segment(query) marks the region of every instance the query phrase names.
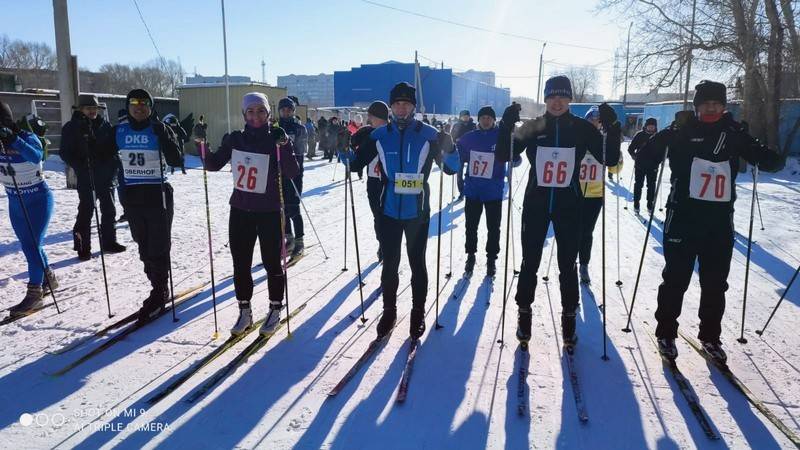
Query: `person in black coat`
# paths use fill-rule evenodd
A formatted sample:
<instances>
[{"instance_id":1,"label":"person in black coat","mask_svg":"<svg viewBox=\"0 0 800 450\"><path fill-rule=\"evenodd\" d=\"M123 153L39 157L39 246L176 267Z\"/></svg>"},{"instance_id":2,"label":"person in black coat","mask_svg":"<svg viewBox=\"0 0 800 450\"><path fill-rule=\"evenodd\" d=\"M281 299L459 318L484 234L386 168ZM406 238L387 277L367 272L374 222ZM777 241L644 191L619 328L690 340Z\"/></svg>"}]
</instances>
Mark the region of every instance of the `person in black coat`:
<instances>
[{"instance_id":1,"label":"person in black coat","mask_svg":"<svg viewBox=\"0 0 800 450\"><path fill-rule=\"evenodd\" d=\"M99 201L101 216L100 227L101 247L105 252L116 253L125 251L126 247L117 242L115 224L116 213L113 195L113 182L117 172L118 162L115 155L100 152L98 143L107 137L111 130L111 124L98 113L101 108L96 95L82 94L70 121L65 124L62 129L59 157L76 172L79 200L77 217L73 229L74 250L78 252L79 259L83 261L91 259L91 224L93 211L95 207L95 198Z\"/></svg>"},{"instance_id":2,"label":"person in black coat","mask_svg":"<svg viewBox=\"0 0 800 450\"><path fill-rule=\"evenodd\" d=\"M633 190L634 194L634 211L639 214L640 208L640 201L643 187L646 179L647 187L647 211L653 211L655 196L656 172L657 168L652 167L647 170L644 168L645 164L640 164L637 160L638 153L657 131L657 122L655 118L651 117L645 121L644 128L635 135L628 147L628 151L635 162L635 181Z\"/></svg>"}]
</instances>

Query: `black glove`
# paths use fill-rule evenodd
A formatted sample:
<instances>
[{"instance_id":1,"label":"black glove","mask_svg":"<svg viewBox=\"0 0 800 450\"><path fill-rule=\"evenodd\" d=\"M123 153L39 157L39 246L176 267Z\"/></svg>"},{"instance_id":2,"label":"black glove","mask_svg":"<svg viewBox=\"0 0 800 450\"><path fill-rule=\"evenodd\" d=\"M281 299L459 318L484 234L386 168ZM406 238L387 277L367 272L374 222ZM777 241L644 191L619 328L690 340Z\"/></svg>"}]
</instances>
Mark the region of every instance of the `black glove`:
<instances>
[{"instance_id":1,"label":"black glove","mask_svg":"<svg viewBox=\"0 0 800 450\"><path fill-rule=\"evenodd\" d=\"M0 140L5 146L9 146L16 138L16 133L8 127L0 127Z\"/></svg>"},{"instance_id":2,"label":"black glove","mask_svg":"<svg viewBox=\"0 0 800 450\"><path fill-rule=\"evenodd\" d=\"M678 130L683 127L687 125L694 117L694 111L680 111L675 113L675 119L671 126L673 130Z\"/></svg>"},{"instance_id":3,"label":"black glove","mask_svg":"<svg viewBox=\"0 0 800 450\"><path fill-rule=\"evenodd\" d=\"M288 138L284 129L280 127L271 127L270 130L270 135L274 142L279 145L284 145L288 139Z\"/></svg>"},{"instance_id":4,"label":"black glove","mask_svg":"<svg viewBox=\"0 0 800 450\"><path fill-rule=\"evenodd\" d=\"M454 151L454 148L452 136L448 134L443 132L439 132L437 136L437 142L441 151L444 153L450 153Z\"/></svg>"},{"instance_id":5,"label":"black glove","mask_svg":"<svg viewBox=\"0 0 800 450\"><path fill-rule=\"evenodd\" d=\"M610 131L612 126L617 120L617 115L613 108L606 103L602 103L599 107L599 113L600 121L603 127L606 131Z\"/></svg>"},{"instance_id":6,"label":"black glove","mask_svg":"<svg viewBox=\"0 0 800 450\"><path fill-rule=\"evenodd\" d=\"M503 124L505 128L513 129L516 123L520 121L521 104L513 103L505 109L502 118Z\"/></svg>"}]
</instances>

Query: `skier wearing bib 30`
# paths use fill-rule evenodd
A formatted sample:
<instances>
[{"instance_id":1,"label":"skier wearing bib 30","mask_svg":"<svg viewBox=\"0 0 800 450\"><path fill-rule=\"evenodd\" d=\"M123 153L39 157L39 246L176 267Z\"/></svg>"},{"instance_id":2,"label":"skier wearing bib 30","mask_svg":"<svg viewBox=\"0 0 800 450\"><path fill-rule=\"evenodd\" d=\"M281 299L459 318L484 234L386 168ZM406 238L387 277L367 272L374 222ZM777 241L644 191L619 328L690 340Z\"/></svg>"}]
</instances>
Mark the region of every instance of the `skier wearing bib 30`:
<instances>
[{"instance_id":1,"label":"skier wearing bib 30","mask_svg":"<svg viewBox=\"0 0 800 450\"><path fill-rule=\"evenodd\" d=\"M693 102L696 111L677 112L675 121L670 127L659 132L637 153L637 164L643 164L645 169L655 169L665 156L669 159L671 190L668 199L663 241L665 264L662 274L663 279L658 292L658 305L655 315L657 322L656 335L662 357L673 359L677 357L676 340L684 294L688 287L697 259L701 289L699 312L700 323L698 337L704 349L712 357L724 363L726 356L720 341L722 319L725 307L725 295L734 241L733 216L735 196L735 180L739 167L740 157L766 171L778 171L785 163L785 158L763 145L744 130L741 124L733 120L732 115L726 111L726 86L720 83L704 80L697 85Z\"/></svg>"},{"instance_id":2,"label":"skier wearing bib 30","mask_svg":"<svg viewBox=\"0 0 800 450\"><path fill-rule=\"evenodd\" d=\"M153 288L139 312L139 323L144 323L156 317L163 311L170 294L169 283L171 232L173 213L173 189L166 179L166 164L179 167L183 165L182 156L177 139L170 129L153 115L153 97L144 89L133 89L127 96L126 101L128 112L126 123L121 123L113 127L104 149L112 154L118 152L123 169L125 195L122 203L132 236L138 247L140 258L144 265L144 271Z\"/></svg>"},{"instance_id":3,"label":"skier wearing bib 30","mask_svg":"<svg viewBox=\"0 0 800 450\"><path fill-rule=\"evenodd\" d=\"M430 208L428 179L434 160L441 167L445 165L454 174L460 164L449 135L439 132L435 128L414 119L414 112L416 105L416 89L403 81L393 87L390 94L391 123L376 129L371 134L371 140L356 154L341 152L340 159L352 159L350 166L351 172L358 172L378 156L380 160L384 190L381 200L383 214L381 218L381 247L384 259L381 283L383 289L384 311L377 327L378 339L387 336L395 325L397 315L396 300L399 281L398 275L402 238L405 233L407 254L411 271L412 304L410 330L411 339L418 339L425 331L424 316L428 277L425 257L430 217Z\"/></svg>"},{"instance_id":4,"label":"skier wearing bib 30","mask_svg":"<svg viewBox=\"0 0 800 450\"><path fill-rule=\"evenodd\" d=\"M54 203L53 196L43 176L42 162L44 153L40 140L32 133L20 130L13 119L11 107L0 101L0 183L4 185L9 203L9 216L11 224L26 258L29 278L26 295L20 303L10 308L9 312L11 316L24 315L42 308L44 276L48 277L50 288L56 289L57 283L54 273L50 270L43 248L43 242L53 210ZM26 210L29 217L24 216Z\"/></svg>"},{"instance_id":5,"label":"skier wearing bib 30","mask_svg":"<svg viewBox=\"0 0 800 450\"><path fill-rule=\"evenodd\" d=\"M496 259L500 249L500 229L502 214L502 203L506 175L505 162L494 156L498 134L495 111L489 106L483 106L478 113L478 128L463 135L457 141L456 146L462 164L467 163L467 174L465 178L463 191L466 201L464 209L466 224L466 241L465 248L467 255L465 272L472 273L475 265L478 240L478 228L483 211L486 210L486 224L488 235L486 245L486 276L493 277L496 272Z\"/></svg>"},{"instance_id":6,"label":"skier wearing bib 30","mask_svg":"<svg viewBox=\"0 0 800 450\"><path fill-rule=\"evenodd\" d=\"M239 317L231 332L234 336L240 334L253 325L251 302L253 291L253 282L251 270L255 242L258 237L262 261L268 274L269 312L260 330L261 334L269 334L279 324L286 280L281 261L282 240L281 225L281 202L278 170L284 180L294 178L300 173L291 144L282 128L269 126L269 104L266 95L257 92L245 94L242 101L242 113L246 122L245 128L225 135L218 150L206 156L205 165L207 170L218 171L230 161L233 178L233 190L230 200L229 235L230 247L234 268L234 287L239 306ZM279 169L277 151L281 152Z\"/></svg>"},{"instance_id":7,"label":"skier wearing bib 30","mask_svg":"<svg viewBox=\"0 0 800 450\"><path fill-rule=\"evenodd\" d=\"M514 156L525 151L531 162L531 170L523 205L521 236L522 240L523 256L516 295L518 310L517 338L527 343L531 335L531 307L534 297L536 278L549 225L553 223L558 250L557 255L562 307L562 331L565 346L573 346L577 338L575 331L575 318L579 300L577 271L575 262L578 254L582 195L579 184L579 165L588 151L599 162L609 166L617 165L620 153L620 126L614 110L605 103L599 106L600 121L607 133L605 137L589 122L570 113L569 106L572 96L571 81L566 76L556 76L547 80L544 91L546 108L545 114L526 122L514 132ZM511 132L519 117L520 105L510 105L504 112L496 153L501 160L508 161L511 144Z\"/></svg>"}]
</instances>

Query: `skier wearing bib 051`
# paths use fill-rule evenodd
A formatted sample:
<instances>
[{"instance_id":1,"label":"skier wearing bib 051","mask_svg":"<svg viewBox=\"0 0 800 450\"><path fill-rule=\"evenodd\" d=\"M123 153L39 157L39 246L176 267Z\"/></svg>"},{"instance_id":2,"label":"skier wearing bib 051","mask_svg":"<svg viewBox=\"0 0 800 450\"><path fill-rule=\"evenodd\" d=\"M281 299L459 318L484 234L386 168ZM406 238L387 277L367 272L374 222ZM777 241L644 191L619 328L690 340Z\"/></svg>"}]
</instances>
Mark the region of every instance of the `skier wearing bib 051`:
<instances>
[{"instance_id":1,"label":"skier wearing bib 051","mask_svg":"<svg viewBox=\"0 0 800 450\"><path fill-rule=\"evenodd\" d=\"M52 290L58 286L54 273L49 268L46 256L43 250L43 242L52 215L54 204L53 194L43 176L43 168L42 164L44 152L39 139L35 134L20 129L13 119L12 110L8 104L0 102L0 143L2 147L0 154L0 182L5 188L8 204L9 219L27 262L28 278L27 292L21 303L10 308L9 312L11 316L23 315L43 308L43 291L44 277L47 276ZM29 225L25 214L26 209L30 220ZM25 209L20 202L20 197ZM17 185L15 189L14 180Z\"/></svg>"},{"instance_id":2,"label":"skier wearing bib 051","mask_svg":"<svg viewBox=\"0 0 800 450\"><path fill-rule=\"evenodd\" d=\"M593 157L591 153L587 153L581 162L579 169L580 190L584 197L581 209L581 220L579 254L579 277L581 282L587 284L591 282L588 267L591 257L591 252L593 241L593 234L598 218L603 206L603 192L602 165ZM583 117L602 132L601 128L599 108L593 105ZM610 174L617 174L622 170L623 161L621 154L618 164L608 169Z\"/></svg>"},{"instance_id":3,"label":"skier wearing bib 051","mask_svg":"<svg viewBox=\"0 0 800 450\"><path fill-rule=\"evenodd\" d=\"M151 284L152 289L139 312L138 323L144 323L158 316L163 310L170 295L168 279L170 266L171 230L174 206L173 201L173 189L166 179L167 165L179 167L183 165L181 150L177 138L167 126L156 118L153 112L153 97L144 89L134 89L128 93L126 100L128 122L113 126L104 150L118 155L123 169L125 195L122 203L132 236L138 247L140 258L144 265L144 271Z\"/></svg>"},{"instance_id":4,"label":"skier wearing bib 051","mask_svg":"<svg viewBox=\"0 0 800 450\"><path fill-rule=\"evenodd\" d=\"M377 256L379 262L383 261L383 254L380 247L381 237L381 225L383 213L381 203L381 197L383 190L384 183L382 179L382 169L379 156L377 154L367 166L367 191L370 208L372 212L374 221L374 229L379 245ZM367 120L368 124L360 128L351 137L351 147L357 154L363 149L368 148L364 144L369 143L371 134L375 129L387 124L389 116L389 109L385 102L379 101L375 101L369 107L367 113Z\"/></svg>"},{"instance_id":5,"label":"skier wearing bib 051","mask_svg":"<svg viewBox=\"0 0 800 450\"><path fill-rule=\"evenodd\" d=\"M278 179L278 151L280 151L280 174L284 180L295 178L300 172L291 142L282 128L269 126L269 105L267 97L261 93L248 93L243 97L242 105L245 127L225 135L218 150L206 156L205 165L207 170L218 171L230 161L233 178L233 190L230 200L229 239L234 268L234 287L239 306L239 318L230 332L234 335L241 334L253 325L251 302L254 287L251 270L255 242L258 237L262 261L268 274L269 311L260 332L267 335L279 324L286 279L281 264L281 203Z\"/></svg>"},{"instance_id":6,"label":"skier wearing bib 051","mask_svg":"<svg viewBox=\"0 0 800 450\"><path fill-rule=\"evenodd\" d=\"M688 287L697 260L701 290L699 312L700 325L698 337L706 351L714 358L725 362L726 356L720 343L721 323L725 307L725 295L734 241L733 215L735 196L735 180L739 167L740 157L766 171L778 171L785 163L785 157L770 149L748 134L738 122L726 110L726 86L720 83L704 80L697 84L693 101L695 111L677 112L675 122L668 128L656 133L637 154L637 165L642 164L644 169L657 168L665 156L669 159L671 191L668 198L663 242L665 265L662 274L663 279L658 291L658 305L655 315L657 322L656 334L661 354L670 360L678 356L675 342L684 294Z\"/></svg>"},{"instance_id":7,"label":"skier wearing bib 051","mask_svg":"<svg viewBox=\"0 0 800 450\"><path fill-rule=\"evenodd\" d=\"M495 111L489 106L483 106L478 113L478 128L468 132L458 139L456 145L462 164L467 164L467 172L464 182L466 233L465 249L467 254L465 272L472 273L475 265L478 240L478 227L484 208L486 212L487 241L486 246L486 276L493 277L496 272L496 259L500 249L500 229L502 214L502 203L506 173L505 162L494 156L498 134ZM519 164L522 158L516 158L515 163Z\"/></svg>"},{"instance_id":8,"label":"skier wearing bib 051","mask_svg":"<svg viewBox=\"0 0 800 450\"><path fill-rule=\"evenodd\" d=\"M578 305L578 280L575 261L578 254L581 212L583 197L579 184L580 164L587 152L597 161L608 166L617 165L620 153L620 126L614 110L605 103L599 106L600 121L607 132L605 136L589 122L570 113L569 106L572 96L571 82L566 76L556 76L547 80L544 91L546 108L545 114L528 121L514 131L514 155L526 152L531 162L531 169L523 205L521 238L523 251L523 257L516 294L518 317L517 338L522 341L529 341L531 333L531 316L538 270L549 225L553 223L556 241L562 309L562 329L565 345L574 345L577 337L575 333L575 317ZM510 134L519 118L520 105L511 105L504 111L496 153L503 160L508 160L511 144Z\"/></svg>"},{"instance_id":9,"label":"skier wearing bib 051","mask_svg":"<svg viewBox=\"0 0 800 450\"><path fill-rule=\"evenodd\" d=\"M428 280L425 255L430 219L430 204L428 178L434 161L449 174L455 173L459 165L458 156L449 135L439 132L434 128L414 119L414 111L416 104L416 89L404 81L394 86L390 93L391 123L376 129L371 133L371 138L357 154L340 152L340 159L351 159L350 172L357 172L371 163L375 156L379 157L382 173L383 186L381 226L381 247L384 259L381 280L384 303L384 311L377 327L378 339L386 337L393 328L397 318L396 301L399 280L398 275L402 238L405 233L407 254L411 271L412 305L410 331L412 339L418 339L425 331L424 314Z\"/></svg>"}]
</instances>

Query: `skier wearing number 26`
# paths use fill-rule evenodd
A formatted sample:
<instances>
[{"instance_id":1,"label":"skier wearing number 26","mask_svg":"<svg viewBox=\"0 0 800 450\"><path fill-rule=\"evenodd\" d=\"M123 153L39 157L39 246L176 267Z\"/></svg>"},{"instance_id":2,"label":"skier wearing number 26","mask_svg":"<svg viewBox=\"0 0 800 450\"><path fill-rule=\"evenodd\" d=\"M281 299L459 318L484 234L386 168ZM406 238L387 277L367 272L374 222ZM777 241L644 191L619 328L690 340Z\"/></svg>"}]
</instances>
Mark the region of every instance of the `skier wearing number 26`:
<instances>
[{"instance_id":1,"label":"skier wearing number 26","mask_svg":"<svg viewBox=\"0 0 800 450\"><path fill-rule=\"evenodd\" d=\"M589 122L569 113L569 103L572 99L571 81L565 76L556 76L547 80L544 91L546 110L545 114L523 123L514 133L514 156L526 152L531 162L531 170L524 198L521 231L523 257L515 299L518 306L518 323L517 338L526 343L531 337L531 305L534 299L536 278L549 225L553 223L556 241L562 309L562 333L565 345L572 348L576 340L575 321L579 298L577 269L575 263L579 250L579 237L583 196L579 184L580 163L588 152L600 163L609 166L617 165L620 154L620 127L615 111L605 103L599 106L600 122L606 132L605 136ZM520 113L520 105L511 105L504 111L496 152L501 160L508 160L511 144L511 133Z\"/></svg>"},{"instance_id":2,"label":"skier wearing number 26","mask_svg":"<svg viewBox=\"0 0 800 450\"><path fill-rule=\"evenodd\" d=\"M233 190L230 200L229 239L234 268L234 287L240 310L239 318L230 332L234 335L241 334L253 325L251 302L253 291L253 282L251 268L255 243L258 238L262 260L268 274L269 310L260 330L261 334L268 334L279 324L286 279L281 263L282 240L281 223L281 187L278 180L279 173L284 180L294 179L300 172L291 144L282 128L269 126L270 109L267 97L261 93L248 93L242 99L242 112L246 124L243 130L237 130L225 135L218 150L206 156L205 165L207 170L218 171L230 161L233 180Z\"/></svg>"},{"instance_id":3,"label":"skier wearing number 26","mask_svg":"<svg viewBox=\"0 0 800 450\"><path fill-rule=\"evenodd\" d=\"M658 322L656 333L661 354L670 360L678 356L675 341L684 294L688 287L697 259L701 289L699 312L700 324L698 337L709 355L724 362L726 357L720 343L721 323L725 307L725 295L734 241L733 216L735 196L735 178L738 171L740 157L766 171L778 171L785 162L785 158L761 144L744 130L726 110L726 88L723 84L704 80L697 85L693 102L696 111L679 112L671 126L655 134L637 154L637 166L641 163L646 170L658 167L665 157L669 159L671 190L668 199L663 241L665 264L662 274L663 279L658 292L658 305L655 317Z\"/></svg>"}]
</instances>

